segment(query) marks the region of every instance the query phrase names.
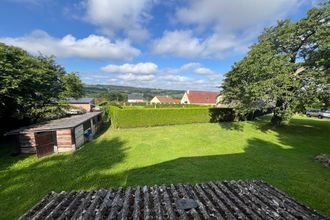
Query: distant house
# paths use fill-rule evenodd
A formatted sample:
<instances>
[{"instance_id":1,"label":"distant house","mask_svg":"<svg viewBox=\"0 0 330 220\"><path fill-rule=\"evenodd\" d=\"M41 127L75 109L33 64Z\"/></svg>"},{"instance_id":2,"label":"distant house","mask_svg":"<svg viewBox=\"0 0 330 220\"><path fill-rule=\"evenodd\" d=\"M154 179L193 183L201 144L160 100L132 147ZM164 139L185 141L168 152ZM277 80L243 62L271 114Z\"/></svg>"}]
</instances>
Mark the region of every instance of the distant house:
<instances>
[{"instance_id":1,"label":"distant house","mask_svg":"<svg viewBox=\"0 0 330 220\"><path fill-rule=\"evenodd\" d=\"M155 104L176 104L180 103L180 100L175 99L169 96L155 96L150 102L150 103Z\"/></svg>"},{"instance_id":2,"label":"distant house","mask_svg":"<svg viewBox=\"0 0 330 220\"><path fill-rule=\"evenodd\" d=\"M128 94L128 102L131 103L144 103L145 101L145 97L144 99L143 94L139 93L131 93L133 94Z\"/></svg>"},{"instance_id":3,"label":"distant house","mask_svg":"<svg viewBox=\"0 0 330 220\"><path fill-rule=\"evenodd\" d=\"M66 101L68 101L69 105L75 108L83 110L87 112L91 112L95 106L95 99L93 98L84 98L76 99L70 98Z\"/></svg>"},{"instance_id":4,"label":"distant house","mask_svg":"<svg viewBox=\"0 0 330 220\"><path fill-rule=\"evenodd\" d=\"M219 94L220 93L216 92L197 91L193 91L187 90L183 96L181 100L181 104L187 104L206 105L216 105L217 101L217 96L218 98Z\"/></svg>"},{"instance_id":5,"label":"distant house","mask_svg":"<svg viewBox=\"0 0 330 220\"><path fill-rule=\"evenodd\" d=\"M228 108L231 106L228 104L224 103L224 96L220 94L217 96L217 99L216 104L217 102L216 107L223 108Z\"/></svg>"}]
</instances>

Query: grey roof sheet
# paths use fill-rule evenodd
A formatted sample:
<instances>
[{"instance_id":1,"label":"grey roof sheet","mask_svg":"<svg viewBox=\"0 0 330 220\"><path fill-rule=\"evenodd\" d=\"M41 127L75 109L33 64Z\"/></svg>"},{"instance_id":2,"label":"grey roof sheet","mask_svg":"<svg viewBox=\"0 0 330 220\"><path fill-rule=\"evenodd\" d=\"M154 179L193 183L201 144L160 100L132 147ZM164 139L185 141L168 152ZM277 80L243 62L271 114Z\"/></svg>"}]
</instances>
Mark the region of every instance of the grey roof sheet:
<instances>
[{"instance_id":1,"label":"grey roof sheet","mask_svg":"<svg viewBox=\"0 0 330 220\"><path fill-rule=\"evenodd\" d=\"M74 127L102 113L103 112L88 112L88 113L77 115L72 116L59 119L52 120L41 123L36 124L25 127L20 128L6 133L6 135L10 135L22 133L25 133L33 131L37 131L54 130L64 128L69 128Z\"/></svg>"},{"instance_id":2,"label":"grey roof sheet","mask_svg":"<svg viewBox=\"0 0 330 220\"><path fill-rule=\"evenodd\" d=\"M94 98L78 98L80 99L69 98L68 101L69 103L74 104L89 104L93 102L94 100Z\"/></svg>"},{"instance_id":3,"label":"grey roof sheet","mask_svg":"<svg viewBox=\"0 0 330 220\"><path fill-rule=\"evenodd\" d=\"M104 189L90 191L51 193L46 196L42 200L23 215L20 219L327 219L326 217L319 214L315 211L287 196L287 195L262 181L250 180L252 181L235 181L213 182L195 185L187 184L136 187L132 187L106 190ZM184 209L180 208L181 198L192 199L197 203L197 207L189 209Z\"/></svg>"}]
</instances>

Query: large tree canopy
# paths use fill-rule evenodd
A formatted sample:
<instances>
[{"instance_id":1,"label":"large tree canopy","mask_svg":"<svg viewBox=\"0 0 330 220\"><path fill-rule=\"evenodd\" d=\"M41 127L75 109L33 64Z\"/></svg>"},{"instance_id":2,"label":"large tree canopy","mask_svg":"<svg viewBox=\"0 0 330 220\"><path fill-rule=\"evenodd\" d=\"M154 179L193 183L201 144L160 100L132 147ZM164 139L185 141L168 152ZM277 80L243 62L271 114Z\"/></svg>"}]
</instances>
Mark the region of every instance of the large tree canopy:
<instances>
[{"instance_id":1,"label":"large tree canopy","mask_svg":"<svg viewBox=\"0 0 330 220\"><path fill-rule=\"evenodd\" d=\"M46 119L59 112L60 109L58 104L68 96L78 96L71 90L78 88L79 91L82 91L80 79L74 74L67 74L62 66L55 63L54 58L50 57L45 57L41 55L37 56L33 56L21 49L16 47L10 46L0 43L0 122L2 131L6 128L14 127L19 125L26 124Z\"/></svg>"},{"instance_id":2,"label":"large tree canopy","mask_svg":"<svg viewBox=\"0 0 330 220\"><path fill-rule=\"evenodd\" d=\"M238 111L244 114L253 112L259 110L273 109L273 114L272 123L275 125L280 125L282 121L287 119L296 111L301 111L310 106L317 104L325 108L329 107L330 74L329 70L330 40L330 11L329 2L323 5L312 9L308 12L306 17L296 22L288 20L279 21L277 25L266 29L259 38L257 43L251 47L246 57L234 65L231 71L227 72L222 88L226 102L233 104Z\"/></svg>"},{"instance_id":3,"label":"large tree canopy","mask_svg":"<svg viewBox=\"0 0 330 220\"><path fill-rule=\"evenodd\" d=\"M64 83L64 90L62 94L62 95L65 99L67 97L78 98L82 97L84 93L83 90L83 84L80 79L78 74L76 73L70 73L65 75L64 75L63 79Z\"/></svg>"}]
</instances>

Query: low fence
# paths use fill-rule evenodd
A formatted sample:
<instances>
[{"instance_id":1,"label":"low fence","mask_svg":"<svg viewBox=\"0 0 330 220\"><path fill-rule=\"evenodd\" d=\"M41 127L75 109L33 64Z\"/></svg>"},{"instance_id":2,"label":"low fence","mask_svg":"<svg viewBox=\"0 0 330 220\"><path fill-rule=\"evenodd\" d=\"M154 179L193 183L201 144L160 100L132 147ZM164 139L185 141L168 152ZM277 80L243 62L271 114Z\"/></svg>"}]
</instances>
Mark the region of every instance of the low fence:
<instances>
[{"instance_id":1,"label":"low fence","mask_svg":"<svg viewBox=\"0 0 330 220\"><path fill-rule=\"evenodd\" d=\"M114 106L110 106L109 108L111 120L111 125L115 128L122 128L145 127L153 126L170 125L181 124L217 122L224 121L233 121L236 117L235 113L232 109L224 108L207 108L203 107L187 108L160 108L156 109L146 108L136 108L122 109Z\"/></svg>"}]
</instances>

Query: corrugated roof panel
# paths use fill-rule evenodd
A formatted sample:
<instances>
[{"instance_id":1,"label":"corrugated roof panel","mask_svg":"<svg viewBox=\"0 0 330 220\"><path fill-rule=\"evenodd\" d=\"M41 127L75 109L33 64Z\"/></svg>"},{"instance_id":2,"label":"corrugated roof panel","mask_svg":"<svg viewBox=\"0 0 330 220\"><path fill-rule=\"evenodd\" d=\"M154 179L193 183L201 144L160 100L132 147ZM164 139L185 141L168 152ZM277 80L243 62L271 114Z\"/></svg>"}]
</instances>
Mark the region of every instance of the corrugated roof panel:
<instances>
[{"instance_id":1,"label":"corrugated roof panel","mask_svg":"<svg viewBox=\"0 0 330 220\"><path fill-rule=\"evenodd\" d=\"M326 217L319 214L315 211L289 197L265 182L261 181L252 180L250 181L235 181L213 182L195 185L187 184L165 185L157 186L132 187L106 190L104 189L88 191L72 192L50 193L37 204L24 214L20 219L327 219ZM177 205L182 202L189 201L194 205L190 207Z\"/></svg>"}]
</instances>

